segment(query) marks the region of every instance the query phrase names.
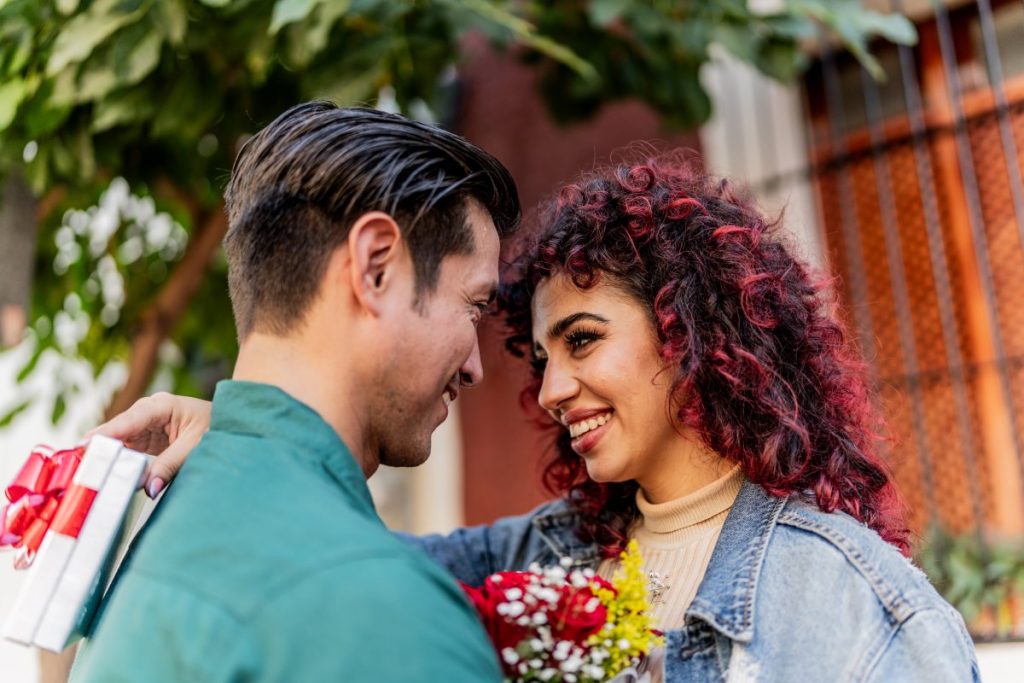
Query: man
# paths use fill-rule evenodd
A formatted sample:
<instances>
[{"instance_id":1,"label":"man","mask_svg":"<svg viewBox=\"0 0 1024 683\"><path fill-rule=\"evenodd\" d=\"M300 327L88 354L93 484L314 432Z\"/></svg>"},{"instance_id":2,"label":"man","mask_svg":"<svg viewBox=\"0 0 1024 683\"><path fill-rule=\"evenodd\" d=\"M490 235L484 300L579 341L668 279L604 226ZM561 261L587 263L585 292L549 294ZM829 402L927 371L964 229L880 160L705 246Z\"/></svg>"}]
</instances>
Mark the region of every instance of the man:
<instances>
[{"instance_id":1,"label":"man","mask_svg":"<svg viewBox=\"0 0 1024 683\"><path fill-rule=\"evenodd\" d=\"M292 108L247 142L237 158L226 194L229 228L225 241L231 299L241 345L233 379L217 385L211 427L176 478L124 568L75 667L75 681L350 681L439 682L499 680L498 664L474 613L450 577L386 531L374 509L365 481L380 465L416 466L428 458L431 432L447 417L449 403L483 376L475 327L497 286L499 238L513 230L521 213L512 178L496 160L456 135L382 112L311 103Z\"/></svg>"}]
</instances>

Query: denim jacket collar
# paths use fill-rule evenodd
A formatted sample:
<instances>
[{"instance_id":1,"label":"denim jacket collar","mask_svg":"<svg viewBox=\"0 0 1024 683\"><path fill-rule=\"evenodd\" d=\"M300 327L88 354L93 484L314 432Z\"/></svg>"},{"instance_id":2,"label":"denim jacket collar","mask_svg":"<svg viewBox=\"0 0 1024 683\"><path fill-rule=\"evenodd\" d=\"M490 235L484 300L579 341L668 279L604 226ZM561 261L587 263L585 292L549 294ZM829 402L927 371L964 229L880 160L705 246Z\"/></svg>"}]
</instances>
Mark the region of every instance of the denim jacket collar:
<instances>
[{"instance_id":1,"label":"denim jacket collar","mask_svg":"<svg viewBox=\"0 0 1024 683\"><path fill-rule=\"evenodd\" d=\"M599 546L595 543L588 543L579 539L576 532L580 525L580 514L561 501L549 511L532 518L531 522L540 537L557 557L571 557L574 561L574 566L596 568L601 560Z\"/></svg>"},{"instance_id":2,"label":"denim jacket collar","mask_svg":"<svg viewBox=\"0 0 1024 683\"><path fill-rule=\"evenodd\" d=\"M758 579L768 545L778 517L786 503L786 498L772 496L758 485L745 481L726 520L713 553L705 576L692 603L686 612L687 620L696 619L704 621L728 638L745 643L752 641ZM560 507L534 517L532 523L540 536L556 555L573 557L577 566L597 567L601 560L598 545L585 543L576 537L579 514L567 507Z\"/></svg>"},{"instance_id":3,"label":"denim jacket collar","mask_svg":"<svg viewBox=\"0 0 1024 683\"><path fill-rule=\"evenodd\" d=\"M712 555L704 578L693 601L686 613L687 619L696 618L704 621L731 640L748 643L752 640L758 581L768 545L779 515L786 504L787 498L769 495L761 486L745 481L727 518Z\"/></svg>"}]
</instances>

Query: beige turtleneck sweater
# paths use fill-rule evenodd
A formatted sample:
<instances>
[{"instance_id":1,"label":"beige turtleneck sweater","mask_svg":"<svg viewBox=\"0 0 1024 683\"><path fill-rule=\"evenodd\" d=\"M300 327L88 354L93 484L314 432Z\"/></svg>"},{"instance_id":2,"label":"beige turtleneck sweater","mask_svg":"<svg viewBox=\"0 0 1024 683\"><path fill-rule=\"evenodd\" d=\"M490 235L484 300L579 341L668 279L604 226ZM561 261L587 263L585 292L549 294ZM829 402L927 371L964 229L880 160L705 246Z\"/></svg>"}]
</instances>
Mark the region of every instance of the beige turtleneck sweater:
<instances>
[{"instance_id":1,"label":"beige turtleneck sweater","mask_svg":"<svg viewBox=\"0 0 1024 683\"><path fill-rule=\"evenodd\" d=\"M644 570L650 575L656 572L662 588L657 588L659 581L651 580L649 591L655 627L663 631L676 630L683 626L685 613L696 593L705 573L723 525L744 480L744 476L738 464L726 475L688 495L668 502L656 504L649 502L640 490L637 494L636 500L641 516L631 531L631 537L637 540L644 560ZM649 660L653 683L661 682L663 668L660 664L662 653L655 653ZM609 580L618 567L618 560L604 560L597 574Z\"/></svg>"}]
</instances>

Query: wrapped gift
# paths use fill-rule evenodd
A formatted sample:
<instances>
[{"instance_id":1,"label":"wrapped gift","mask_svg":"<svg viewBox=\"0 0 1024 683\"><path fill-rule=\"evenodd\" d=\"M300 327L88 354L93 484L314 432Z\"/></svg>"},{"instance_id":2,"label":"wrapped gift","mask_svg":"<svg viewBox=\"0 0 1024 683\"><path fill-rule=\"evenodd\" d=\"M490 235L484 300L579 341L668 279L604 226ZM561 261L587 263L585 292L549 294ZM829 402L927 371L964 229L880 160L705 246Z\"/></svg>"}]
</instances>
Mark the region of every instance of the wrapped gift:
<instances>
[{"instance_id":1,"label":"wrapped gift","mask_svg":"<svg viewBox=\"0 0 1024 683\"><path fill-rule=\"evenodd\" d=\"M126 448L119 441L96 435L86 448L47 454L45 450L35 450L7 492L11 502L2 519L8 544L17 548L16 565L29 571L4 628L4 636L14 641L59 652L85 632L107 583L112 566L120 553L117 546L125 544L126 517L146 466L146 456ZM69 471L74 475L67 481Z\"/></svg>"}]
</instances>

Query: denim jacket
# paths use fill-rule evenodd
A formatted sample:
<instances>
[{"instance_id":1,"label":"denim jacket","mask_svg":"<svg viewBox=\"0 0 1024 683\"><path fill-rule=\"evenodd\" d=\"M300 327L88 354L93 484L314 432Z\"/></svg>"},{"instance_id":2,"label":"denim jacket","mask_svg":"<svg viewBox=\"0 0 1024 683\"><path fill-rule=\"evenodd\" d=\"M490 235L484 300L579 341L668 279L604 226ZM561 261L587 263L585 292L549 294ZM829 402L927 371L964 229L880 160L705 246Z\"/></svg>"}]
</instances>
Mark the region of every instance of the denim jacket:
<instances>
[{"instance_id":1,"label":"denim jacket","mask_svg":"<svg viewBox=\"0 0 1024 683\"><path fill-rule=\"evenodd\" d=\"M980 680L973 645L959 614L938 595L922 573L867 526L842 513L825 513L800 497L775 498L756 485L745 482L728 516L695 599L686 611L684 628L666 633L665 681L671 683L696 681L843 682L919 681L925 683ZM479 586L487 575L496 571L525 569L533 561L549 566L565 555L574 559L576 566L596 568L600 561L598 547L580 541L575 533L578 515L559 499L522 516L500 519L492 525L457 530L448 536L436 535L409 539L463 582Z\"/></svg>"}]
</instances>

